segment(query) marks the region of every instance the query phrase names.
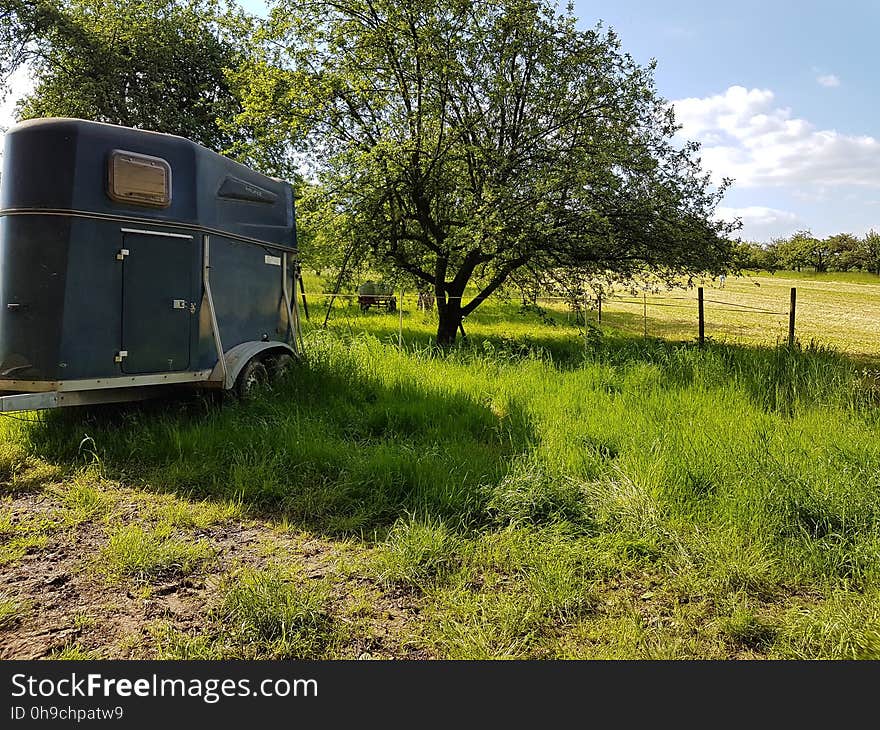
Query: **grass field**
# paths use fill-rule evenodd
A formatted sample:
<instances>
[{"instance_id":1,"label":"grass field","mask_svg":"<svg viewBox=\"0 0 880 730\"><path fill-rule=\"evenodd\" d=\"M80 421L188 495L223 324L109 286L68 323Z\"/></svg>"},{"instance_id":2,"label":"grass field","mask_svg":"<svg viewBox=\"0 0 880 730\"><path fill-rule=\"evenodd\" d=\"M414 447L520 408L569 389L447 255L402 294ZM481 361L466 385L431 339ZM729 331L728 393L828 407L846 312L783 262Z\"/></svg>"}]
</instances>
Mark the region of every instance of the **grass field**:
<instances>
[{"instance_id":1,"label":"grass field","mask_svg":"<svg viewBox=\"0 0 880 730\"><path fill-rule=\"evenodd\" d=\"M796 281L804 308L802 343L809 332L809 301L840 306L838 345L863 358L856 361L823 346L777 347L766 325L696 347L686 318L666 313L651 322L669 341L629 334L641 330L641 311L625 316L609 306L603 327L584 331L561 309L546 308L555 325L513 303L489 303L467 320L468 344L443 353L430 347L434 316L406 309L402 326L404 349L397 349L398 316L338 307L327 329L307 332L308 363L256 403L216 405L198 399L80 412L51 412L36 422L0 421L0 656L120 657L601 658L880 658L880 386L861 361L873 353L869 324L874 284L813 278ZM779 294L786 306L788 279L731 280L706 298L746 303Z\"/></svg>"},{"instance_id":2,"label":"grass field","mask_svg":"<svg viewBox=\"0 0 880 730\"><path fill-rule=\"evenodd\" d=\"M648 336L679 342L695 341L698 331L696 286L703 285L705 293L706 336L713 341L734 344L771 346L787 342L791 287L797 287L796 336L803 344L814 342L837 349L867 363L880 364L880 338L875 330L880 319L880 276L858 272L821 274L781 271L771 275L765 273L728 277L722 289L717 278L694 282L694 287L647 293L620 291L603 301L603 325L622 333L644 335L646 314ZM466 320L467 332L477 338L507 336L544 345L561 346L563 341L584 332L567 303L547 298L537 300L547 317L543 320L530 312L523 312L516 300L490 300ZM388 316L380 326L371 321L375 311L362 315L351 298L335 300L331 320L336 328L351 333L367 330L396 338L398 321ZM436 323L415 311L416 294L404 292L404 337L408 342L429 345ZM311 294L313 310L322 322L328 296ZM312 275L308 281L308 291L317 292L327 285ZM587 317L595 324L595 309Z\"/></svg>"},{"instance_id":3,"label":"grass field","mask_svg":"<svg viewBox=\"0 0 880 730\"><path fill-rule=\"evenodd\" d=\"M870 274L801 274L794 272L778 272L774 275L729 277L721 289L717 280L705 282L706 335L716 340L739 343L768 345L787 341L790 288L797 287L796 336L804 343L815 341L875 362L880 361L880 340L877 336L876 324L880 319L880 278ZM686 296L691 302L657 295L648 297L649 335L676 339L693 339L697 334L696 293L692 291L670 293L671 297ZM606 307L607 323L635 332L643 332L642 304L617 304L612 300ZM677 306L651 306L652 303Z\"/></svg>"}]
</instances>

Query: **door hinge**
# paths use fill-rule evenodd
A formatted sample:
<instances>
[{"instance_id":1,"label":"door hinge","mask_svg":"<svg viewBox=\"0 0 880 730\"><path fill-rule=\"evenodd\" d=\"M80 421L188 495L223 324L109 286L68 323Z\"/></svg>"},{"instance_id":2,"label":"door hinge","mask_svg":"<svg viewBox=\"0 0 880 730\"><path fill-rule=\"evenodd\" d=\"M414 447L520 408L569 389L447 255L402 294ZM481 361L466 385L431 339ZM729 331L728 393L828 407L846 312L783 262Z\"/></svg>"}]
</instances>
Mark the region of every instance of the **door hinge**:
<instances>
[{"instance_id":1,"label":"door hinge","mask_svg":"<svg viewBox=\"0 0 880 730\"><path fill-rule=\"evenodd\" d=\"M128 350L121 350L117 352L114 358L114 362L121 363L128 355Z\"/></svg>"},{"instance_id":2,"label":"door hinge","mask_svg":"<svg viewBox=\"0 0 880 730\"><path fill-rule=\"evenodd\" d=\"M125 248L121 248L116 255L116 259L120 261L124 261L125 257L129 255L129 250Z\"/></svg>"}]
</instances>

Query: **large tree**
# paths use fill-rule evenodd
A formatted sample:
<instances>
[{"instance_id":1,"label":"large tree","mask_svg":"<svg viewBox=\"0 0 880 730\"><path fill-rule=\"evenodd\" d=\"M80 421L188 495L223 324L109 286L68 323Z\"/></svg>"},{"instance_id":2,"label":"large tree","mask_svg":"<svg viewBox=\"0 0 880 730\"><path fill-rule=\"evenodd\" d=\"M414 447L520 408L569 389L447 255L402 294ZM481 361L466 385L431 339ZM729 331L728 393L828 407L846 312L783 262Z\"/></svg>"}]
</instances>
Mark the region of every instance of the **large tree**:
<instances>
[{"instance_id":1,"label":"large tree","mask_svg":"<svg viewBox=\"0 0 880 730\"><path fill-rule=\"evenodd\" d=\"M240 80L245 109L238 121L251 127L268 118L263 128L273 145L282 137L301 153L334 201L357 225L357 237L385 260L434 289L439 311L438 342L451 343L463 318L523 267L538 272L564 268L629 275L648 269L665 276L721 270L731 258L728 227L711 219L720 194L700 170L695 145L676 145L674 113L655 91L651 66L641 67L623 51L615 34L600 27L581 31L572 15L543 0L414 0L403 4L397 0L278 0L260 38L262 55Z\"/></svg>"},{"instance_id":2,"label":"large tree","mask_svg":"<svg viewBox=\"0 0 880 730\"><path fill-rule=\"evenodd\" d=\"M809 230L799 230L787 238L775 240L773 245L778 253L780 263L783 268L799 271L803 268L812 267L818 272L824 272L828 266L829 250L827 242L816 238Z\"/></svg>"},{"instance_id":3,"label":"large tree","mask_svg":"<svg viewBox=\"0 0 880 730\"><path fill-rule=\"evenodd\" d=\"M862 241L851 233L841 233L828 237L823 244L828 253L827 268L836 271L848 271L860 268L864 265L862 245Z\"/></svg>"},{"instance_id":4,"label":"large tree","mask_svg":"<svg viewBox=\"0 0 880 730\"><path fill-rule=\"evenodd\" d=\"M872 228L862 239L860 248L862 252L861 259L863 268L868 271L875 274L880 275L880 234Z\"/></svg>"},{"instance_id":5,"label":"large tree","mask_svg":"<svg viewBox=\"0 0 880 730\"><path fill-rule=\"evenodd\" d=\"M217 122L240 112L240 106L227 78L227 71L240 63L241 51L221 18L230 16L213 0L0 0L0 78L26 62L35 78L35 90L17 107L20 118L47 116L71 116L179 134L218 150L233 146L239 134Z\"/></svg>"}]
</instances>

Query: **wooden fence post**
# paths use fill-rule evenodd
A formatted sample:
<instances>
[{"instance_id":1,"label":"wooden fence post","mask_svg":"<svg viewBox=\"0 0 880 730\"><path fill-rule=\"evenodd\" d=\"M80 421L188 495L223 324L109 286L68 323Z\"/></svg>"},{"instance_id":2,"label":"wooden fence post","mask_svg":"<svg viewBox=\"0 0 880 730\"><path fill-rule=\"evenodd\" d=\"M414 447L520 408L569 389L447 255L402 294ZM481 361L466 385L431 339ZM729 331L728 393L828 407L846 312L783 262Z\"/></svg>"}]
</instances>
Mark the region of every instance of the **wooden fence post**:
<instances>
[{"instance_id":1,"label":"wooden fence post","mask_svg":"<svg viewBox=\"0 0 880 730\"><path fill-rule=\"evenodd\" d=\"M602 319L602 296L601 291L597 295L597 323L601 325Z\"/></svg>"},{"instance_id":2,"label":"wooden fence post","mask_svg":"<svg viewBox=\"0 0 880 730\"><path fill-rule=\"evenodd\" d=\"M789 328L788 339L789 348L793 348L795 344L795 328L796 306L796 288L792 286L790 294Z\"/></svg>"},{"instance_id":3,"label":"wooden fence post","mask_svg":"<svg viewBox=\"0 0 880 730\"><path fill-rule=\"evenodd\" d=\"M705 342L705 330L704 307L704 292L703 287L698 287L698 338L699 346L702 347Z\"/></svg>"},{"instance_id":4,"label":"wooden fence post","mask_svg":"<svg viewBox=\"0 0 880 730\"><path fill-rule=\"evenodd\" d=\"M643 320L644 332L644 336L646 339L648 335L647 318L647 308L646 293L647 292L643 291Z\"/></svg>"},{"instance_id":5,"label":"wooden fence post","mask_svg":"<svg viewBox=\"0 0 880 730\"><path fill-rule=\"evenodd\" d=\"M301 270L298 270L297 276L302 299L305 317L308 322L309 320L309 313L304 286ZM295 297L295 291L294 293L294 299Z\"/></svg>"},{"instance_id":6,"label":"wooden fence post","mask_svg":"<svg viewBox=\"0 0 880 730\"><path fill-rule=\"evenodd\" d=\"M398 303L399 322L399 326L398 339L399 349L402 350L402 329L403 307L403 301L404 291L402 285L400 288L400 299Z\"/></svg>"},{"instance_id":7,"label":"wooden fence post","mask_svg":"<svg viewBox=\"0 0 880 730\"><path fill-rule=\"evenodd\" d=\"M583 321L585 341L585 351L589 351L589 337L587 316L588 306L588 295L585 289L584 293L582 306L583 308Z\"/></svg>"}]
</instances>

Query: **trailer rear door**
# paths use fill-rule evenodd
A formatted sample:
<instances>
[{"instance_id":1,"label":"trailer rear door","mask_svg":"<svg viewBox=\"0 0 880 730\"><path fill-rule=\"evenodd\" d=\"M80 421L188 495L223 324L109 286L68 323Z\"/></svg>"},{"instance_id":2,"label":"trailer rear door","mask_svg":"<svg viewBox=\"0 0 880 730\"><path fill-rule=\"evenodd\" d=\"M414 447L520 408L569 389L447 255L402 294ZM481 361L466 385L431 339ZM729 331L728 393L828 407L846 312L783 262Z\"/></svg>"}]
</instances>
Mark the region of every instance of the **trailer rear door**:
<instances>
[{"instance_id":1,"label":"trailer rear door","mask_svg":"<svg viewBox=\"0 0 880 730\"><path fill-rule=\"evenodd\" d=\"M122 328L122 372L134 374L165 372L187 370L190 362L191 324L194 307L192 294L193 238L189 235L125 230L121 252L123 257Z\"/></svg>"}]
</instances>

